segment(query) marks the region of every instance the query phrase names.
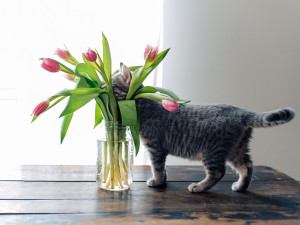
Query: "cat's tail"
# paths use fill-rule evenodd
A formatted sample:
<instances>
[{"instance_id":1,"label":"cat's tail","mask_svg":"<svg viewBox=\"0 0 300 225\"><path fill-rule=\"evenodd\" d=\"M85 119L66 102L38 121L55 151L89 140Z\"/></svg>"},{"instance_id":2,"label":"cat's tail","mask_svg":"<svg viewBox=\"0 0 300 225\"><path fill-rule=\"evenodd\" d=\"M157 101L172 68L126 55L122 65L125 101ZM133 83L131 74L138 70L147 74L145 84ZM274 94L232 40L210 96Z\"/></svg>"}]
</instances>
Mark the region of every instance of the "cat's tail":
<instances>
[{"instance_id":1,"label":"cat's tail","mask_svg":"<svg viewBox=\"0 0 300 225\"><path fill-rule=\"evenodd\" d=\"M270 127L286 123L293 119L295 115L294 109L290 108L283 108L285 109L280 109L268 112L256 113L251 113L251 116L248 116L245 120L246 125L253 128L258 127Z\"/></svg>"}]
</instances>

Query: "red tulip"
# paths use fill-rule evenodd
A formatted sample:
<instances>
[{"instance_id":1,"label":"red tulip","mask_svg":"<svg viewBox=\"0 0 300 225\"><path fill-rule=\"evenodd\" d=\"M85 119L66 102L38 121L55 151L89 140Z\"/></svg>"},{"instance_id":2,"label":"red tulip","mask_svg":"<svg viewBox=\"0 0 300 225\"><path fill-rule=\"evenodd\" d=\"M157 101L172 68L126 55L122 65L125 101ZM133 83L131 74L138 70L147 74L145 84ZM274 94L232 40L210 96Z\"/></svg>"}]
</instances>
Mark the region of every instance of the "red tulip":
<instances>
[{"instance_id":1,"label":"red tulip","mask_svg":"<svg viewBox=\"0 0 300 225\"><path fill-rule=\"evenodd\" d=\"M49 106L50 102L49 100L46 100L37 105L33 111L33 115L35 116L39 116L41 114L46 111Z\"/></svg>"},{"instance_id":2,"label":"red tulip","mask_svg":"<svg viewBox=\"0 0 300 225\"><path fill-rule=\"evenodd\" d=\"M151 50L152 50L149 61L151 62L154 61L158 53L158 47L155 48L149 45L147 45L145 49L144 56L145 61L146 59L147 58L150 51Z\"/></svg>"},{"instance_id":3,"label":"red tulip","mask_svg":"<svg viewBox=\"0 0 300 225\"><path fill-rule=\"evenodd\" d=\"M177 102L165 99L163 99L162 102L163 107L167 110L171 112L177 111L179 108L179 106Z\"/></svg>"},{"instance_id":4,"label":"red tulip","mask_svg":"<svg viewBox=\"0 0 300 225\"><path fill-rule=\"evenodd\" d=\"M58 48L58 50L57 48L55 52L56 54L57 55L64 60L68 60L71 59L71 56L68 51L67 51L63 49Z\"/></svg>"},{"instance_id":5,"label":"red tulip","mask_svg":"<svg viewBox=\"0 0 300 225\"><path fill-rule=\"evenodd\" d=\"M59 69L61 69L59 64L56 62L50 59L46 58L45 59L44 57L43 62L41 65L42 68L50 72L57 72L61 70Z\"/></svg>"},{"instance_id":6,"label":"red tulip","mask_svg":"<svg viewBox=\"0 0 300 225\"><path fill-rule=\"evenodd\" d=\"M84 54L85 58L89 61L91 62L95 62L97 58L97 55L95 51L89 48L87 52L85 53Z\"/></svg>"}]
</instances>

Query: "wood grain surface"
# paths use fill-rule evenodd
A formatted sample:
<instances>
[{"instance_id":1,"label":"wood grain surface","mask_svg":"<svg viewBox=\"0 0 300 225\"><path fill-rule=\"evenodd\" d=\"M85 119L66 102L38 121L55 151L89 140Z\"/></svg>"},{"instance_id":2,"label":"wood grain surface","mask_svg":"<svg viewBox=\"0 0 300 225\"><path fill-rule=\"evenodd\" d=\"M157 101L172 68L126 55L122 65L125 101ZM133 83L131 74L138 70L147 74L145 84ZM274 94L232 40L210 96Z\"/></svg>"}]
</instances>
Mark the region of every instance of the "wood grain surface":
<instances>
[{"instance_id":1,"label":"wood grain surface","mask_svg":"<svg viewBox=\"0 0 300 225\"><path fill-rule=\"evenodd\" d=\"M7 176L0 181L0 224L142 224L241 224L245 225L254 224L300 224L300 182L294 180L286 175L271 168L262 166L255 167L254 178L247 192L239 193L231 191L231 184L239 178L231 170L227 170L226 176L207 193L191 193L186 189L190 183L201 180L204 176L204 171L202 167L168 166L168 183L162 187L148 188L145 182L150 176L150 168L145 166L134 168L134 182L130 190L119 192L112 192L99 189L93 180L95 167L91 166L20 166L21 180L16 180L14 175L10 181Z\"/></svg>"},{"instance_id":2,"label":"wood grain surface","mask_svg":"<svg viewBox=\"0 0 300 225\"><path fill-rule=\"evenodd\" d=\"M25 165L20 167L21 173L21 179L25 181L95 181L95 173L96 167L91 165L87 166L83 166L77 165L78 166L66 165L59 166L39 165ZM168 177L168 181L192 181L197 182L201 180L205 177L204 167L198 166L167 166ZM257 166L254 168L253 181L260 180L293 180L293 179L284 174L269 167L261 166ZM143 182L151 177L151 171L149 166L136 166L134 170L134 181L139 182ZM231 168L227 167L226 175L223 177L222 181L236 181L238 178L238 176ZM1 173L0 175L0 181L1 179Z\"/></svg>"}]
</instances>

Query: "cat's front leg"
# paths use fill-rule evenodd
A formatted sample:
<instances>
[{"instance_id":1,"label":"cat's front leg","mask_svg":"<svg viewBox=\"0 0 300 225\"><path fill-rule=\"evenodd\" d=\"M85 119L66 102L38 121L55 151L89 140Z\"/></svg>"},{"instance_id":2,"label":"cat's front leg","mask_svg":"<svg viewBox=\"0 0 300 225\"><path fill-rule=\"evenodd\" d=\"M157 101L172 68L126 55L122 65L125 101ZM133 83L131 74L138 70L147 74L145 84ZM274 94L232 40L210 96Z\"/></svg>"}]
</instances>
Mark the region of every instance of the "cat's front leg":
<instances>
[{"instance_id":1,"label":"cat's front leg","mask_svg":"<svg viewBox=\"0 0 300 225\"><path fill-rule=\"evenodd\" d=\"M165 166L166 156L168 156L164 153L157 150L151 150L153 149L149 150L151 158L151 163L152 175L153 177L147 180L147 185L151 187L164 185L163 184L166 182L167 176Z\"/></svg>"}]
</instances>

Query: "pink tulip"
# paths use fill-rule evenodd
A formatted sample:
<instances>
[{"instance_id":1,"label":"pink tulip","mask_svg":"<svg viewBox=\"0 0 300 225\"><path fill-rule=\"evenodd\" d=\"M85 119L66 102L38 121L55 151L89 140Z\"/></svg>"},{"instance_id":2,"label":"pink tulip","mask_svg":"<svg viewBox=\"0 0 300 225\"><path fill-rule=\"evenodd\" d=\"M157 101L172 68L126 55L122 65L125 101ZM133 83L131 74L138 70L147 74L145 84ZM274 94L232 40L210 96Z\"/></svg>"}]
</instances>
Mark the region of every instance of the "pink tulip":
<instances>
[{"instance_id":1,"label":"pink tulip","mask_svg":"<svg viewBox=\"0 0 300 225\"><path fill-rule=\"evenodd\" d=\"M84 54L85 58L89 61L91 62L95 62L97 58L97 55L95 51L89 48L87 52L85 53Z\"/></svg>"},{"instance_id":2,"label":"pink tulip","mask_svg":"<svg viewBox=\"0 0 300 225\"><path fill-rule=\"evenodd\" d=\"M165 99L163 99L162 102L163 107L167 110L171 112L177 111L179 108L179 106L177 102Z\"/></svg>"},{"instance_id":3,"label":"pink tulip","mask_svg":"<svg viewBox=\"0 0 300 225\"><path fill-rule=\"evenodd\" d=\"M145 49L144 56L145 61L146 59L148 54L152 48L148 43Z\"/></svg>"},{"instance_id":4,"label":"pink tulip","mask_svg":"<svg viewBox=\"0 0 300 225\"><path fill-rule=\"evenodd\" d=\"M46 111L49 106L50 102L49 100L46 100L37 105L33 111L33 115L35 116L39 116L41 114Z\"/></svg>"},{"instance_id":5,"label":"pink tulip","mask_svg":"<svg viewBox=\"0 0 300 225\"><path fill-rule=\"evenodd\" d=\"M61 70L59 69L61 69L59 64L56 62L50 59L46 58L45 59L44 57L43 62L41 65L42 68L50 72L57 72Z\"/></svg>"},{"instance_id":6,"label":"pink tulip","mask_svg":"<svg viewBox=\"0 0 300 225\"><path fill-rule=\"evenodd\" d=\"M158 47L155 48L149 45L147 45L145 49L144 56L145 61L150 51L151 50L152 50L149 61L151 62L154 61L157 56L158 52Z\"/></svg>"},{"instance_id":7,"label":"pink tulip","mask_svg":"<svg viewBox=\"0 0 300 225\"><path fill-rule=\"evenodd\" d=\"M63 49L58 48L58 50L57 48L55 52L56 54L57 55L64 60L68 60L71 59L71 56L68 51L67 51Z\"/></svg>"}]
</instances>

